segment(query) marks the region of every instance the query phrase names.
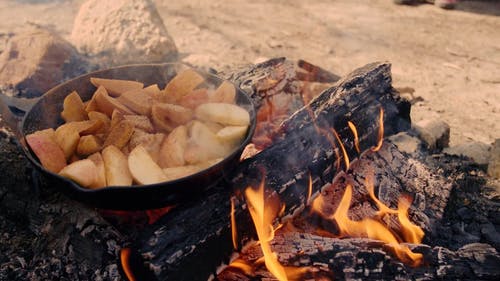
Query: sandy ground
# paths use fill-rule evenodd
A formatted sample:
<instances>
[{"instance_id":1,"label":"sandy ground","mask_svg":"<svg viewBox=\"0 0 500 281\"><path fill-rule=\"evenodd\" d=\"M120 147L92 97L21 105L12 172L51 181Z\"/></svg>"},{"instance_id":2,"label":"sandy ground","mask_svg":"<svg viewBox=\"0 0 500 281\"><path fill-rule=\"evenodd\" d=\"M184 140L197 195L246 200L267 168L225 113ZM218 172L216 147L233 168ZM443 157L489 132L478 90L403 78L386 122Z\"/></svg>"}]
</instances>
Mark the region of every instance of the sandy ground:
<instances>
[{"instance_id":1,"label":"sandy ground","mask_svg":"<svg viewBox=\"0 0 500 281\"><path fill-rule=\"evenodd\" d=\"M471 141L480 141L488 144L500 137L500 0L462 1L455 10L447 11L428 4L409 6L394 5L391 0L318 0L304 1L276 0L272 1L258 0L206 0L154 0L185 61L222 70L227 66L251 63L267 58L283 56L293 59L304 59L341 75L367 63L382 60L391 62L393 66L393 86L414 88L413 96L422 98L412 109L412 117L414 121L431 118L445 120L451 127L451 144L456 145ZM0 0L0 51L9 34L17 32L32 23L50 27L68 38L72 27L73 19L82 1L56 0Z\"/></svg>"}]
</instances>

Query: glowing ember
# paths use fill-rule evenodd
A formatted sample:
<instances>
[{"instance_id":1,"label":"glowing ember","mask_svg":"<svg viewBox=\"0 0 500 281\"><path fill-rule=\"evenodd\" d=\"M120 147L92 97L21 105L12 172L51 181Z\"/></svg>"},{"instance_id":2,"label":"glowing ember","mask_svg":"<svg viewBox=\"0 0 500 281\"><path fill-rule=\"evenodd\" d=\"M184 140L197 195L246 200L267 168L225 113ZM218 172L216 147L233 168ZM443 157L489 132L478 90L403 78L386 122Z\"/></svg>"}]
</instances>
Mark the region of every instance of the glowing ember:
<instances>
[{"instance_id":1,"label":"glowing ember","mask_svg":"<svg viewBox=\"0 0 500 281\"><path fill-rule=\"evenodd\" d=\"M348 125L353 134L354 138L354 142L355 148L358 153L361 153L359 145L359 140L357 130L354 124L350 121L348 121Z\"/></svg>"},{"instance_id":2,"label":"glowing ember","mask_svg":"<svg viewBox=\"0 0 500 281\"><path fill-rule=\"evenodd\" d=\"M129 281L135 281L137 280L131 270L130 265L130 261L129 263L131 251L130 248L123 248L120 253L120 258L122 267L124 272L126 276Z\"/></svg>"},{"instance_id":3,"label":"glowing ember","mask_svg":"<svg viewBox=\"0 0 500 281\"><path fill-rule=\"evenodd\" d=\"M308 190L308 192L306 200L306 204L309 205L310 203L311 198L312 194L312 178L311 173L309 173Z\"/></svg>"},{"instance_id":4,"label":"glowing ember","mask_svg":"<svg viewBox=\"0 0 500 281\"><path fill-rule=\"evenodd\" d=\"M148 217L148 223L151 224L155 223L156 221L175 207L175 205L171 206L169 206L161 208L155 209L145 210L146 214Z\"/></svg>"},{"instance_id":5,"label":"glowing ember","mask_svg":"<svg viewBox=\"0 0 500 281\"><path fill-rule=\"evenodd\" d=\"M263 254L264 254L265 264L270 273L272 273L279 281L288 280L285 268L280 264L276 255L272 250L269 242L273 239L275 230L273 226L273 221L277 212L280 210L271 204L266 204L270 201L265 200L264 187L264 182L262 181L257 191L249 186L245 191L245 196L249 207L249 211L255 226L257 234Z\"/></svg>"},{"instance_id":6,"label":"glowing ember","mask_svg":"<svg viewBox=\"0 0 500 281\"><path fill-rule=\"evenodd\" d=\"M380 108L379 121L379 127L378 138L378 142L377 146L373 147L372 150L373 151L377 151L382 147L384 134L384 122L383 124L384 118L384 112L383 108Z\"/></svg>"}]
</instances>

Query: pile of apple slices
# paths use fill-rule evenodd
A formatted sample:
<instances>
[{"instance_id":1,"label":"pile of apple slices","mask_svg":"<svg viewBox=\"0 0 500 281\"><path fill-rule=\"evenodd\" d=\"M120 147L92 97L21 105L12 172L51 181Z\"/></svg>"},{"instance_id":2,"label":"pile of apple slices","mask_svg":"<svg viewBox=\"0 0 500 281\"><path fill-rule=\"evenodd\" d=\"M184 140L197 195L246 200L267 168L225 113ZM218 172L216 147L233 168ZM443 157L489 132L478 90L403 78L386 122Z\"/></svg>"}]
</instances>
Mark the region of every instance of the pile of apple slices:
<instances>
[{"instance_id":1,"label":"pile of apple slices","mask_svg":"<svg viewBox=\"0 0 500 281\"><path fill-rule=\"evenodd\" d=\"M127 80L91 78L91 82L97 89L89 101L83 102L77 92L69 93L64 100L61 116L65 123L55 129L51 128L34 132L26 136L26 141L44 168L74 181L83 187L98 188L109 186L122 186L151 184L173 180L192 174L216 164L235 150L245 138L250 122L250 116L247 110L235 104L236 90L230 82L223 82L216 90L206 85L204 77L191 68L179 73L161 91L157 84L144 87L143 83Z\"/></svg>"}]
</instances>

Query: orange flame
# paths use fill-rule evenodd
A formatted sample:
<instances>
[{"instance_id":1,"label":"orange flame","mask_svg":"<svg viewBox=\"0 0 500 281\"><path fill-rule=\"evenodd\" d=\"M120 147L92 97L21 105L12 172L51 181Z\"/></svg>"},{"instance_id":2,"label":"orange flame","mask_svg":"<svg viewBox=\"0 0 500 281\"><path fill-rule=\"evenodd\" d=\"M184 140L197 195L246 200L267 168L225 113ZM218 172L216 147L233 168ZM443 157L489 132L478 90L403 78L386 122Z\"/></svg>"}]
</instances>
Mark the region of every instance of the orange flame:
<instances>
[{"instance_id":1,"label":"orange flame","mask_svg":"<svg viewBox=\"0 0 500 281\"><path fill-rule=\"evenodd\" d=\"M404 239L408 242L417 244L421 242L425 234L421 228L411 222L408 217L408 210L411 204L411 198L407 197L408 196L404 196L399 199L398 204L398 217L399 221L402 226L402 232Z\"/></svg>"},{"instance_id":2,"label":"orange flame","mask_svg":"<svg viewBox=\"0 0 500 281\"><path fill-rule=\"evenodd\" d=\"M122 248L120 254L120 258L122 267L124 272L126 276L129 281L135 281L137 280L131 270L129 261L131 252L130 248Z\"/></svg>"},{"instance_id":3,"label":"orange flame","mask_svg":"<svg viewBox=\"0 0 500 281\"><path fill-rule=\"evenodd\" d=\"M354 142L355 148L358 153L361 153L359 145L359 140L357 130L354 124L350 121L348 121L348 125L353 134L354 138Z\"/></svg>"},{"instance_id":4,"label":"orange flame","mask_svg":"<svg viewBox=\"0 0 500 281\"><path fill-rule=\"evenodd\" d=\"M238 258L234 260L229 264L229 267L235 268L240 270L247 275L252 276L254 275L254 270L252 265L248 262L240 258Z\"/></svg>"},{"instance_id":5,"label":"orange flame","mask_svg":"<svg viewBox=\"0 0 500 281\"><path fill-rule=\"evenodd\" d=\"M237 228L235 216L235 206L234 208L235 203L234 202L235 198L233 197L231 197L231 207L230 212L231 228L231 232L232 236L233 248L236 250L238 248L237 235Z\"/></svg>"},{"instance_id":6,"label":"orange flame","mask_svg":"<svg viewBox=\"0 0 500 281\"><path fill-rule=\"evenodd\" d=\"M273 206L266 205L264 190L264 181L262 181L258 189L256 191L251 187L246 188L245 192L245 196L249 207L249 211L255 226L257 234L263 254L264 254L265 264L270 273L272 273L278 280L283 281L288 280L285 269L280 263L276 255L272 250L269 242L273 239L275 230L273 226L273 220L278 209L273 208Z\"/></svg>"},{"instance_id":7,"label":"orange flame","mask_svg":"<svg viewBox=\"0 0 500 281\"><path fill-rule=\"evenodd\" d=\"M365 218L360 221L353 221L348 216L348 211L351 203L352 191L352 186L348 184L337 209L331 218L335 220L339 228L341 238L347 236L352 237L363 237L380 240L386 242L394 251L397 257L411 266L417 266L422 263L423 255L419 253L414 253L405 245L399 243L404 242L410 242L417 241L417 237L423 238L423 232L420 228L420 231L415 229L419 227L410 222L407 217L408 204L402 206L403 212L391 210L387 207L391 213L397 212L399 217L405 217L401 222L402 226L408 223L412 226L407 230L402 231L408 234L404 236L413 237L413 241L400 241L396 235L384 224L372 218ZM376 202L382 203L377 200Z\"/></svg>"},{"instance_id":8,"label":"orange flame","mask_svg":"<svg viewBox=\"0 0 500 281\"><path fill-rule=\"evenodd\" d=\"M331 129L337 140L341 148L342 152L344 156L344 160L346 168L346 170L348 170L350 165L350 162L349 157L343 144L341 140L339 135L338 134L335 129L331 128L333 129Z\"/></svg>"},{"instance_id":9,"label":"orange flame","mask_svg":"<svg viewBox=\"0 0 500 281\"><path fill-rule=\"evenodd\" d=\"M377 146L373 147L372 150L373 152L377 151L382 147L384 134L384 111L382 107L380 108L379 121L379 127L378 138L378 142Z\"/></svg>"}]
</instances>

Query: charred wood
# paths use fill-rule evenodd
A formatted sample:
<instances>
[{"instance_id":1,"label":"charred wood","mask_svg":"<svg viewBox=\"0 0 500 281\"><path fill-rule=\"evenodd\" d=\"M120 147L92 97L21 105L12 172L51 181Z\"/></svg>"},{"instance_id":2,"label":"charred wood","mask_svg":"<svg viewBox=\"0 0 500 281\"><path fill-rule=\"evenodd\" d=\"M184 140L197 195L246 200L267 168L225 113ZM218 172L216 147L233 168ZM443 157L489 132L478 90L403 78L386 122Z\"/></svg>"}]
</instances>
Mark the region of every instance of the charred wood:
<instances>
[{"instance_id":1,"label":"charred wood","mask_svg":"<svg viewBox=\"0 0 500 281\"><path fill-rule=\"evenodd\" d=\"M363 238L355 238L343 239L322 237L305 233L290 232L277 234L272 242L273 251L277 253L280 262L285 266L300 267L307 268L307 272L302 279L321 280L496 280L500 275L500 270L498 266L500 259L498 252L492 247L486 244L476 243L466 245L454 251L438 246L432 247L425 245L409 245L414 252L423 253L425 264L420 267L410 267L396 259L387 247L382 242ZM236 280L259 280L265 278L269 280L276 280L266 271L264 266L255 268L253 274L247 274L237 268L228 267L217 276L220 281ZM251 245L240 254L240 259L252 264L262 255L259 245Z\"/></svg>"},{"instance_id":2,"label":"charred wood","mask_svg":"<svg viewBox=\"0 0 500 281\"><path fill-rule=\"evenodd\" d=\"M245 187L258 185L263 176L262 171L266 172L266 185L271 194L277 194L287 207L284 215L290 215L303 209L307 198L306 187L309 173L313 179L313 189L316 193L324 184L331 181L336 174L345 168L339 142L332 143L333 134L331 128L338 132L350 158L355 158L357 154L352 136L346 121L353 121L358 127L361 149L369 149L378 143L378 127L377 120L381 106L385 111L385 133L389 134L409 128L409 105L397 97L391 86L390 65L383 63L375 63L359 69L319 96L284 123L282 132L272 145L252 158L241 163L233 174L227 176L228 187L213 191L202 200L180 208L168 214L149 229L146 234L139 239L135 248L159 280L205 280L220 265L226 262L233 250L230 229L230 198L234 192L237 196ZM238 225L238 240L243 244L254 236L254 230L242 199L238 199L235 214Z\"/></svg>"}]
</instances>

